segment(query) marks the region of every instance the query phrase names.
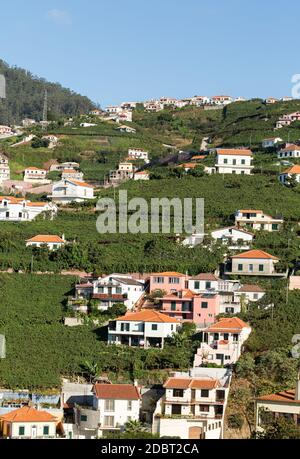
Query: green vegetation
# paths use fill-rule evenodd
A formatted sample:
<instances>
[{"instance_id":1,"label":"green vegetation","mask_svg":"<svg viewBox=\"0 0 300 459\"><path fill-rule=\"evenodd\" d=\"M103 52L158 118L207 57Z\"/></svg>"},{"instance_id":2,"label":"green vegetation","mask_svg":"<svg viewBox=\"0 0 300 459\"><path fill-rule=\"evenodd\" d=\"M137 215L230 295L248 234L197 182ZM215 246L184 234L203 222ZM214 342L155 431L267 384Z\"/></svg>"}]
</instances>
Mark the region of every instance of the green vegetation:
<instances>
[{"instance_id":1,"label":"green vegetation","mask_svg":"<svg viewBox=\"0 0 300 459\"><path fill-rule=\"evenodd\" d=\"M3 61L0 61L0 73L6 77L6 99L1 101L0 112L0 124L13 124L20 123L23 118L28 117L38 120L42 120L44 93L46 89L48 93L49 119L55 119L64 116L73 116L88 112L95 105L87 98L75 93L72 91L63 87L57 83L50 83L41 78L37 78L27 71L16 67L11 67Z\"/></svg>"}]
</instances>

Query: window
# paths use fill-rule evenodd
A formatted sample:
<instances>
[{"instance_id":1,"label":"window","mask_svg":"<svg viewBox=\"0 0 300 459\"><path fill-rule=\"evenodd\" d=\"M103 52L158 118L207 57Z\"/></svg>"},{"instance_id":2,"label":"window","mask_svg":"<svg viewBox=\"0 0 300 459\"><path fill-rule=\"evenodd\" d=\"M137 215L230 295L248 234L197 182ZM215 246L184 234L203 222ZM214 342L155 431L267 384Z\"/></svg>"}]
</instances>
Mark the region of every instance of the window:
<instances>
[{"instance_id":1,"label":"window","mask_svg":"<svg viewBox=\"0 0 300 459\"><path fill-rule=\"evenodd\" d=\"M225 158L224 160L224 164L227 164L228 163L228 159Z\"/></svg>"},{"instance_id":2,"label":"window","mask_svg":"<svg viewBox=\"0 0 300 459\"><path fill-rule=\"evenodd\" d=\"M212 288L211 287L211 282L209 281L208 280L205 284L205 288L208 289Z\"/></svg>"},{"instance_id":3,"label":"window","mask_svg":"<svg viewBox=\"0 0 300 459\"><path fill-rule=\"evenodd\" d=\"M233 159L233 160L232 164L235 165L236 165L236 159Z\"/></svg>"},{"instance_id":4,"label":"window","mask_svg":"<svg viewBox=\"0 0 300 459\"><path fill-rule=\"evenodd\" d=\"M214 333L214 339L213 337L214 341L218 341L219 339L219 333Z\"/></svg>"},{"instance_id":5,"label":"window","mask_svg":"<svg viewBox=\"0 0 300 459\"><path fill-rule=\"evenodd\" d=\"M200 282L199 281L195 281L194 284L194 289L199 290L200 288Z\"/></svg>"},{"instance_id":6,"label":"window","mask_svg":"<svg viewBox=\"0 0 300 459\"><path fill-rule=\"evenodd\" d=\"M105 401L105 411L113 412L115 409L115 401L110 399L106 400Z\"/></svg>"},{"instance_id":7,"label":"window","mask_svg":"<svg viewBox=\"0 0 300 459\"><path fill-rule=\"evenodd\" d=\"M131 411L132 409L132 401L128 401L127 408L128 411Z\"/></svg>"},{"instance_id":8,"label":"window","mask_svg":"<svg viewBox=\"0 0 300 459\"><path fill-rule=\"evenodd\" d=\"M116 294L122 294L122 288L120 287L116 287Z\"/></svg>"},{"instance_id":9,"label":"window","mask_svg":"<svg viewBox=\"0 0 300 459\"><path fill-rule=\"evenodd\" d=\"M208 302L201 302L201 308L202 308L205 309L203 308L207 309L208 307Z\"/></svg>"},{"instance_id":10,"label":"window","mask_svg":"<svg viewBox=\"0 0 300 459\"><path fill-rule=\"evenodd\" d=\"M272 230L278 230L278 224L272 224Z\"/></svg>"},{"instance_id":11,"label":"window","mask_svg":"<svg viewBox=\"0 0 300 459\"><path fill-rule=\"evenodd\" d=\"M230 360L230 356L228 355L226 355L225 358L225 360Z\"/></svg>"},{"instance_id":12,"label":"window","mask_svg":"<svg viewBox=\"0 0 300 459\"><path fill-rule=\"evenodd\" d=\"M182 311L188 312L191 311L191 304L188 302L183 302L182 307Z\"/></svg>"},{"instance_id":13,"label":"window","mask_svg":"<svg viewBox=\"0 0 300 459\"><path fill-rule=\"evenodd\" d=\"M200 405L199 408L201 412L209 412L209 405Z\"/></svg>"},{"instance_id":14,"label":"window","mask_svg":"<svg viewBox=\"0 0 300 459\"><path fill-rule=\"evenodd\" d=\"M43 429L43 435L48 436L49 434L49 426L44 426Z\"/></svg>"},{"instance_id":15,"label":"window","mask_svg":"<svg viewBox=\"0 0 300 459\"><path fill-rule=\"evenodd\" d=\"M209 397L209 390L203 390L205 389L201 390L201 397L206 397L204 398Z\"/></svg>"},{"instance_id":16,"label":"window","mask_svg":"<svg viewBox=\"0 0 300 459\"><path fill-rule=\"evenodd\" d=\"M256 293L253 294L253 299L258 299L258 294Z\"/></svg>"},{"instance_id":17,"label":"window","mask_svg":"<svg viewBox=\"0 0 300 459\"><path fill-rule=\"evenodd\" d=\"M18 216L20 217L18 218L22 218L22 212L19 212Z\"/></svg>"},{"instance_id":18,"label":"window","mask_svg":"<svg viewBox=\"0 0 300 459\"><path fill-rule=\"evenodd\" d=\"M223 354L216 354L216 360L220 360L223 361Z\"/></svg>"},{"instance_id":19,"label":"window","mask_svg":"<svg viewBox=\"0 0 300 459\"><path fill-rule=\"evenodd\" d=\"M172 284L179 284L179 278L175 277L170 277L169 279L169 283Z\"/></svg>"},{"instance_id":20,"label":"window","mask_svg":"<svg viewBox=\"0 0 300 459\"><path fill-rule=\"evenodd\" d=\"M171 302L171 309L172 311L176 311L176 302Z\"/></svg>"},{"instance_id":21,"label":"window","mask_svg":"<svg viewBox=\"0 0 300 459\"><path fill-rule=\"evenodd\" d=\"M129 332L130 328L130 324L126 323L121 323L121 331Z\"/></svg>"},{"instance_id":22,"label":"window","mask_svg":"<svg viewBox=\"0 0 300 459\"><path fill-rule=\"evenodd\" d=\"M104 416L104 427L114 427L114 416Z\"/></svg>"},{"instance_id":23,"label":"window","mask_svg":"<svg viewBox=\"0 0 300 459\"><path fill-rule=\"evenodd\" d=\"M25 427L24 426L20 426L19 429L19 436L21 436L25 435Z\"/></svg>"},{"instance_id":24,"label":"window","mask_svg":"<svg viewBox=\"0 0 300 459\"><path fill-rule=\"evenodd\" d=\"M173 389L173 397L183 397L184 395L184 390L182 389Z\"/></svg>"},{"instance_id":25,"label":"window","mask_svg":"<svg viewBox=\"0 0 300 459\"><path fill-rule=\"evenodd\" d=\"M9 218L10 213L8 212L6 212L6 218Z\"/></svg>"},{"instance_id":26,"label":"window","mask_svg":"<svg viewBox=\"0 0 300 459\"><path fill-rule=\"evenodd\" d=\"M81 415L80 417L80 421L83 422L87 422L87 418L88 419L87 415Z\"/></svg>"},{"instance_id":27,"label":"window","mask_svg":"<svg viewBox=\"0 0 300 459\"><path fill-rule=\"evenodd\" d=\"M226 307L225 309L225 313L232 314L234 314L234 308L232 307Z\"/></svg>"},{"instance_id":28,"label":"window","mask_svg":"<svg viewBox=\"0 0 300 459\"><path fill-rule=\"evenodd\" d=\"M151 330L152 328L153 331L157 331L158 329L158 325L156 324L152 324Z\"/></svg>"},{"instance_id":29,"label":"window","mask_svg":"<svg viewBox=\"0 0 300 459\"><path fill-rule=\"evenodd\" d=\"M253 272L253 264L249 264L249 272Z\"/></svg>"},{"instance_id":30,"label":"window","mask_svg":"<svg viewBox=\"0 0 300 459\"><path fill-rule=\"evenodd\" d=\"M242 264L238 264L238 271L243 271L243 265Z\"/></svg>"},{"instance_id":31,"label":"window","mask_svg":"<svg viewBox=\"0 0 300 459\"><path fill-rule=\"evenodd\" d=\"M154 283L164 283L164 277L155 277L154 279Z\"/></svg>"},{"instance_id":32,"label":"window","mask_svg":"<svg viewBox=\"0 0 300 459\"><path fill-rule=\"evenodd\" d=\"M242 159L241 162L242 165L245 165L245 159Z\"/></svg>"},{"instance_id":33,"label":"window","mask_svg":"<svg viewBox=\"0 0 300 459\"><path fill-rule=\"evenodd\" d=\"M229 334L228 333L224 333L224 340L228 341L227 340L229 339Z\"/></svg>"},{"instance_id":34,"label":"window","mask_svg":"<svg viewBox=\"0 0 300 459\"><path fill-rule=\"evenodd\" d=\"M259 272L263 272L264 270L264 265L260 264L259 267Z\"/></svg>"}]
</instances>

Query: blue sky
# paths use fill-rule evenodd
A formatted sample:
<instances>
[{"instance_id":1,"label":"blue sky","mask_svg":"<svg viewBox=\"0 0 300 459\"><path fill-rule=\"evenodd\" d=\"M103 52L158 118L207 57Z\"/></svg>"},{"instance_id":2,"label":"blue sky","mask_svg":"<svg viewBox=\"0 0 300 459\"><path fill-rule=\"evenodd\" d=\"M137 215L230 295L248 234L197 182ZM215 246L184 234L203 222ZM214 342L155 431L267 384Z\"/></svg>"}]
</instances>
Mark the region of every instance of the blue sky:
<instances>
[{"instance_id":1,"label":"blue sky","mask_svg":"<svg viewBox=\"0 0 300 459\"><path fill-rule=\"evenodd\" d=\"M60 83L89 97L103 106L128 100L141 100L162 96L185 97L195 95L229 94L235 96L260 97L291 95L291 75L300 72L299 45L299 32L300 2L295 0L154 0L16 0L3 4L1 10L0 47L0 57L10 64L26 68L35 74Z\"/></svg>"}]
</instances>

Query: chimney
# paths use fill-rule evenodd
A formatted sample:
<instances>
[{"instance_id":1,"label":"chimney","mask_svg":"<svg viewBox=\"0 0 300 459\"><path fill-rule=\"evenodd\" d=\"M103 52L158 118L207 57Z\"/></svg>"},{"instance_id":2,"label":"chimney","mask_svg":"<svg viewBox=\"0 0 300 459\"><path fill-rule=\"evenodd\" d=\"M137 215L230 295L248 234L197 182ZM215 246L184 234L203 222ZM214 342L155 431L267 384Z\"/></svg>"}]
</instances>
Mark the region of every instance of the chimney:
<instances>
[{"instance_id":1,"label":"chimney","mask_svg":"<svg viewBox=\"0 0 300 459\"><path fill-rule=\"evenodd\" d=\"M63 233L61 239L62 237L62 239L65 243L65 234Z\"/></svg>"},{"instance_id":2,"label":"chimney","mask_svg":"<svg viewBox=\"0 0 300 459\"><path fill-rule=\"evenodd\" d=\"M296 381L295 396L295 400L300 400L300 371L298 371L297 382Z\"/></svg>"},{"instance_id":3,"label":"chimney","mask_svg":"<svg viewBox=\"0 0 300 459\"><path fill-rule=\"evenodd\" d=\"M138 381L137 379L134 379L134 386L137 387L139 386Z\"/></svg>"}]
</instances>

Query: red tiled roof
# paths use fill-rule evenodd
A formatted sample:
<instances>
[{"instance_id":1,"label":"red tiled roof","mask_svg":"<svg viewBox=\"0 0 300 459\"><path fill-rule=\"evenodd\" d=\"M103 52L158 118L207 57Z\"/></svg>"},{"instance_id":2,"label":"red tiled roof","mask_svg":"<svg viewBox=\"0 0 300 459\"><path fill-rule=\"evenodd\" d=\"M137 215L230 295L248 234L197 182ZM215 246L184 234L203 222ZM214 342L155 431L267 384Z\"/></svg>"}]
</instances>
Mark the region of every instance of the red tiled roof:
<instances>
[{"instance_id":1,"label":"red tiled roof","mask_svg":"<svg viewBox=\"0 0 300 459\"><path fill-rule=\"evenodd\" d=\"M56 418L49 413L45 411L41 411L27 406L23 407L15 410L4 415L0 415L0 420L11 422L57 422Z\"/></svg>"},{"instance_id":2,"label":"red tiled roof","mask_svg":"<svg viewBox=\"0 0 300 459\"><path fill-rule=\"evenodd\" d=\"M121 294L93 294L92 299L96 299L107 300L111 299L121 301L125 299L123 295Z\"/></svg>"},{"instance_id":3,"label":"red tiled roof","mask_svg":"<svg viewBox=\"0 0 300 459\"><path fill-rule=\"evenodd\" d=\"M289 389L291 390L287 390L272 394L262 396L257 398L258 401L270 401L286 403L296 403L300 404L300 400L295 400L295 389Z\"/></svg>"},{"instance_id":4,"label":"red tiled roof","mask_svg":"<svg viewBox=\"0 0 300 459\"><path fill-rule=\"evenodd\" d=\"M206 389L210 390L215 388L219 386L218 380L214 379L187 378L174 377L170 377L166 382L163 387L167 389L189 389L187 388L196 389Z\"/></svg>"},{"instance_id":5,"label":"red tiled roof","mask_svg":"<svg viewBox=\"0 0 300 459\"><path fill-rule=\"evenodd\" d=\"M155 276L163 276L180 277L186 277L186 275L181 273L175 272L163 272L159 273L153 273L150 275Z\"/></svg>"},{"instance_id":6,"label":"red tiled roof","mask_svg":"<svg viewBox=\"0 0 300 459\"><path fill-rule=\"evenodd\" d=\"M170 317L155 310L151 309L147 310L143 310L139 312L133 313L128 313L124 316L114 319L117 321L131 321L143 322L166 323L179 323L179 321L174 318Z\"/></svg>"},{"instance_id":7,"label":"red tiled roof","mask_svg":"<svg viewBox=\"0 0 300 459\"><path fill-rule=\"evenodd\" d=\"M192 277L191 279L196 280L213 281L217 281L219 280L214 274L210 273L201 273L197 275Z\"/></svg>"},{"instance_id":8,"label":"red tiled roof","mask_svg":"<svg viewBox=\"0 0 300 459\"><path fill-rule=\"evenodd\" d=\"M95 384L93 388L93 393L94 391L96 397L100 399L128 400L138 400L141 398L137 387L129 384Z\"/></svg>"},{"instance_id":9,"label":"red tiled roof","mask_svg":"<svg viewBox=\"0 0 300 459\"><path fill-rule=\"evenodd\" d=\"M206 329L206 331L213 332L227 331L232 332L241 332L243 328L247 328L250 326L242 320L236 317L231 317L233 318L222 318L222 319Z\"/></svg>"},{"instance_id":10,"label":"red tiled roof","mask_svg":"<svg viewBox=\"0 0 300 459\"><path fill-rule=\"evenodd\" d=\"M252 156L252 151L248 149L217 149L217 154L220 155L231 155L248 156Z\"/></svg>"},{"instance_id":11,"label":"red tiled roof","mask_svg":"<svg viewBox=\"0 0 300 459\"><path fill-rule=\"evenodd\" d=\"M260 286L252 284L245 284L241 286L238 291L241 292L266 292Z\"/></svg>"},{"instance_id":12,"label":"red tiled roof","mask_svg":"<svg viewBox=\"0 0 300 459\"><path fill-rule=\"evenodd\" d=\"M268 253L261 250L253 249L255 250L250 250L237 255L232 256L231 258L236 258L241 259L245 258L254 259L269 259L278 260L278 258Z\"/></svg>"},{"instance_id":13,"label":"red tiled roof","mask_svg":"<svg viewBox=\"0 0 300 459\"><path fill-rule=\"evenodd\" d=\"M60 237L56 235L37 235L26 241L28 242L33 242L58 243L64 243L64 240Z\"/></svg>"},{"instance_id":14,"label":"red tiled roof","mask_svg":"<svg viewBox=\"0 0 300 459\"><path fill-rule=\"evenodd\" d=\"M285 174L300 174L300 165L296 164L292 166L283 172Z\"/></svg>"},{"instance_id":15,"label":"red tiled roof","mask_svg":"<svg viewBox=\"0 0 300 459\"><path fill-rule=\"evenodd\" d=\"M85 182L80 181L72 179L66 179L70 182L78 186L86 187L90 188L94 188L94 186L90 185Z\"/></svg>"}]
</instances>

